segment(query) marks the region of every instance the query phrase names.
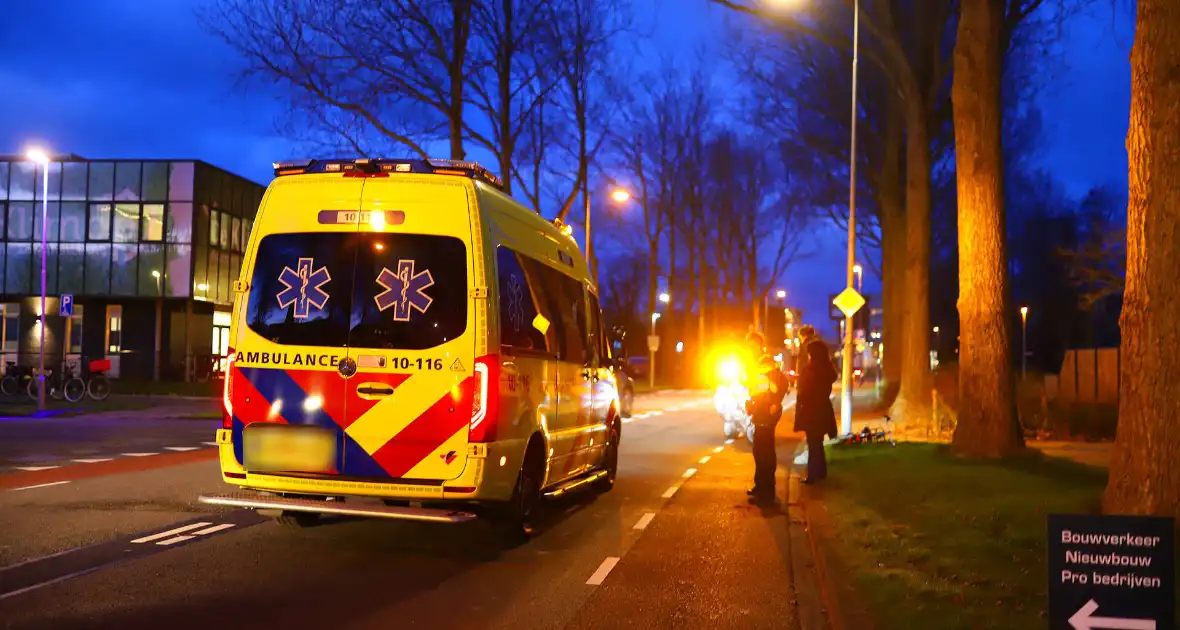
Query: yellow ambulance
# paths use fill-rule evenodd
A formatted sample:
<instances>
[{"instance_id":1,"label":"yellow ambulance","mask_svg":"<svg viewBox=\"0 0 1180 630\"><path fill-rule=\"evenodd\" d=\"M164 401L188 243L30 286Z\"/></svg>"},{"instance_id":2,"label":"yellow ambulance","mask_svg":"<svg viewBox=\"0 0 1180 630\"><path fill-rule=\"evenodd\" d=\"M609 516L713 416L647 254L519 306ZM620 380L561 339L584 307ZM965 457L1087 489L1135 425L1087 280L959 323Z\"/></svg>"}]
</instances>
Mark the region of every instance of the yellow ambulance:
<instances>
[{"instance_id":1,"label":"yellow ambulance","mask_svg":"<svg viewBox=\"0 0 1180 630\"><path fill-rule=\"evenodd\" d=\"M278 162L258 212L235 292L230 346L223 396L223 423L217 434L223 480L240 491L199 497L204 503L270 510L283 523L307 526L324 513L452 523L485 516L514 533L526 533L539 500L585 486L607 491L614 485L621 432L618 394L596 290L584 259L570 233L505 195L499 180L476 163L441 160L354 159Z\"/></svg>"}]
</instances>

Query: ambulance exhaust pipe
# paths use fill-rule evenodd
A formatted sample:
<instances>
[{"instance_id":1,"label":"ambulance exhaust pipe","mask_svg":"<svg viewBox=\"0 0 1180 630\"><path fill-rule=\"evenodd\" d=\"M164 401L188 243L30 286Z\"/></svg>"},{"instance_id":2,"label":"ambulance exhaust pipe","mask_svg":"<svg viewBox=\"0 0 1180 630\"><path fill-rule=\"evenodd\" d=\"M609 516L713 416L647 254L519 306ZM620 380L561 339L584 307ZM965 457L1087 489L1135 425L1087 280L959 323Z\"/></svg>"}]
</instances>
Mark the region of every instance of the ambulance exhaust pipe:
<instances>
[{"instance_id":1,"label":"ambulance exhaust pipe","mask_svg":"<svg viewBox=\"0 0 1180 630\"><path fill-rule=\"evenodd\" d=\"M200 495L198 501L205 504L243 508L315 513L436 523L461 523L474 520L476 515L469 512L437 509L379 505L349 505L344 502L246 494L231 494L227 495Z\"/></svg>"}]
</instances>

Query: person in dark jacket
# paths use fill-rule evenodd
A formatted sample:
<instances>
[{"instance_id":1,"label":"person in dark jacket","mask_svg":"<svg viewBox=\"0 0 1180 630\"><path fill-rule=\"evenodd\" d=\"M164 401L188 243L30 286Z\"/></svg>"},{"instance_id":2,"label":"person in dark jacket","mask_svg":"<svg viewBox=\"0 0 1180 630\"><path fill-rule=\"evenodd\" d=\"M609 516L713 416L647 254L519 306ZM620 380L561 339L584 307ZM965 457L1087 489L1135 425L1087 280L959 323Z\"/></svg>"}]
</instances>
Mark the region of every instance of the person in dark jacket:
<instances>
[{"instance_id":1,"label":"person in dark jacket","mask_svg":"<svg viewBox=\"0 0 1180 630\"><path fill-rule=\"evenodd\" d=\"M837 437L838 431L834 411L830 398L833 386L838 377L825 344L817 338L813 338L806 346L807 362L799 376L796 401L794 431L805 433L808 446L808 469L805 483L813 483L826 477L827 469L824 448L824 436Z\"/></svg>"},{"instance_id":2,"label":"person in dark jacket","mask_svg":"<svg viewBox=\"0 0 1180 630\"><path fill-rule=\"evenodd\" d=\"M775 477L777 466L777 456L775 450L775 428L783 412L782 402L789 386L788 381L773 359L767 355L763 355L758 362L758 373L749 404L749 408L754 426L752 450L755 462L754 486L746 492L753 502L773 503L775 499Z\"/></svg>"}]
</instances>

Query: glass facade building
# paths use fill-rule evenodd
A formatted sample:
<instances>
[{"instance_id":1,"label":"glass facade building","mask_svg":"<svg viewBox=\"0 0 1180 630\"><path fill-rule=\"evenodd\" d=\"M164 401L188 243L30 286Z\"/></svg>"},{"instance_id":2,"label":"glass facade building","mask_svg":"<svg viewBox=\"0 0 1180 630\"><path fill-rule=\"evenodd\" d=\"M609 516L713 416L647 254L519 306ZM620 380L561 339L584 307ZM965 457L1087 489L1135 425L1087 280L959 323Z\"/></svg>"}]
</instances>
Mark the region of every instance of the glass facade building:
<instances>
[{"instance_id":1,"label":"glass facade building","mask_svg":"<svg viewBox=\"0 0 1180 630\"><path fill-rule=\"evenodd\" d=\"M184 379L217 364L210 356L223 354L234 285L263 186L197 160L86 160L75 156L59 157L48 165L48 195L44 191L44 167L16 156L0 158L0 305L4 316L0 350L6 362L35 365L39 346L42 236L45 230L46 315L46 364L55 365L68 358L110 358L123 377ZM59 306L62 295L72 296L74 314L64 317Z\"/></svg>"}]
</instances>

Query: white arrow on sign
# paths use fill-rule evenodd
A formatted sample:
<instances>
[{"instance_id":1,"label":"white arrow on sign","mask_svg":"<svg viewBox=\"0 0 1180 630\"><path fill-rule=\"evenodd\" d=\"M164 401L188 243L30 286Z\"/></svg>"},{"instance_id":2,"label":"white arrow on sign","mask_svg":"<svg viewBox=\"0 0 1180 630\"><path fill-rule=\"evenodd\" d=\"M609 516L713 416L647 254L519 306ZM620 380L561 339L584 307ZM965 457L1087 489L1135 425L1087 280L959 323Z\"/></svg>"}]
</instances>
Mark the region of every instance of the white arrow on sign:
<instances>
[{"instance_id":1,"label":"white arrow on sign","mask_svg":"<svg viewBox=\"0 0 1180 630\"><path fill-rule=\"evenodd\" d=\"M1153 620L1110 617L1099 617L1091 615L1098 609L1098 605L1092 598L1067 620L1075 630L1095 630L1099 629L1112 630L1156 630L1156 622Z\"/></svg>"}]
</instances>

